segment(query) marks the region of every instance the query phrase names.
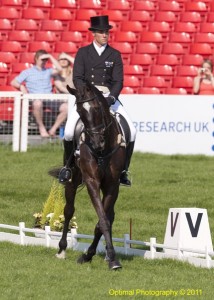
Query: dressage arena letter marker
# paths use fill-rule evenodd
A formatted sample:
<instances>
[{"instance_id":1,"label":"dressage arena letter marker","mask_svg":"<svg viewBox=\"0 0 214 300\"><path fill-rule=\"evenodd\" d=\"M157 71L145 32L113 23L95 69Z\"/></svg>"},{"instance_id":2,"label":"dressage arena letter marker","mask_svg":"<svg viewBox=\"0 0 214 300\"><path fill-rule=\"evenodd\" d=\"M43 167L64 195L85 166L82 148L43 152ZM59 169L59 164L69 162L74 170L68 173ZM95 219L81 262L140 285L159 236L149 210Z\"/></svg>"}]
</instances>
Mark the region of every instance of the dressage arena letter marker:
<instances>
[{"instance_id":1,"label":"dressage arena letter marker","mask_svg":"<svg viewBox=\"0 0 214 300\"><path fill-rule=\"evenodd\" d=\"M196 250L205 251L206 247L208 251L213 251L213 247L211 237L210 230L207 213L207 209L193 208L171 208L169 211L166 229L164 241L164 245L169 247L182 248L186 248L191 249L194 251L192 252L183 251L184 256L197 255ZM164 252L170 254L176 254L178 250L165 249Z\"/></svg>"}]
</instances>

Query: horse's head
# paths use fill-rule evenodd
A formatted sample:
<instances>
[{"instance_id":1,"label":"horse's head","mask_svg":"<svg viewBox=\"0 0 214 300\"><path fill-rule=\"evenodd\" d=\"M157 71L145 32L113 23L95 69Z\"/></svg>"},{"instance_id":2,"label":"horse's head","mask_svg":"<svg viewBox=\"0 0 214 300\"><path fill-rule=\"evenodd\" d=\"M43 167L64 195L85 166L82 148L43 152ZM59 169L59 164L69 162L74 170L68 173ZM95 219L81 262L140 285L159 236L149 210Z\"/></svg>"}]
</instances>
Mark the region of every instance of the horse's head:
<instances>
[{"instance_id":1,"label":"horse's head","mask_svg":"<svg viewBox=\"0 0 214 300\"><path fill-rule=\"evenodd\" d=\"M78 112L83 123L85 127L85 131L89 138L90 142L92 146L95 151L103 151L105 148L106 142L105 136L106 130L109 126L111 122L110 114L108 105L106 99L98 89L89 83L87 82L86 84L82 85L76 89L73 89L67 86L68 91L76 97L77 112Z\"/></svg>"}]
</instances>

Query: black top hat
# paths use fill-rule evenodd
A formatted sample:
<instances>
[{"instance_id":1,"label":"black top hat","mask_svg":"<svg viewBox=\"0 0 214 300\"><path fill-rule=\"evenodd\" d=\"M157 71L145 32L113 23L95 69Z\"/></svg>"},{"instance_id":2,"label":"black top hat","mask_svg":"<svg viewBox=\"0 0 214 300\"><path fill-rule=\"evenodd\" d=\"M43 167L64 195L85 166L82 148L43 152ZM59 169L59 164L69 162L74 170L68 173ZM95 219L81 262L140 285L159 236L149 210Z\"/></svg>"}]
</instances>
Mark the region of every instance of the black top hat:
<instances>
[{"instance_id":1,"label":"black top hat","mask_svg":"<svg viewBox=\"0 0 214 300\"><path fill-rule=\"evenodd\" d=\"M91 22L91 27L89 29L90 31L103 30L108 30L112 28L113 26L109 24L108 16L95 16L90 18Z\"/></svg>"}]
</instances>

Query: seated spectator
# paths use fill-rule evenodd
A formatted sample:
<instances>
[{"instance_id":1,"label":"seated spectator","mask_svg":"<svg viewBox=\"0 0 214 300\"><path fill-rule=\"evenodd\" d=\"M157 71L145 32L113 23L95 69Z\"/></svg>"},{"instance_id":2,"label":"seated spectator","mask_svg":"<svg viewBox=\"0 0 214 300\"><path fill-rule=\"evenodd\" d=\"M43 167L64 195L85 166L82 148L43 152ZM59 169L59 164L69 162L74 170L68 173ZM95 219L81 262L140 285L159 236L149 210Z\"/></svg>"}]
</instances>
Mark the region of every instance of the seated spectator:
<instances>
[{"instance_id":1,"label":"seated spectator","mask_svg":"<svg viewBox=\"0 0 214 300\"><path fill-rule=\"evenodd\" d=\"M67 94L69 93L66 87L66 85L68 85L73 88L75 88L73 84L73 70L72 66L74 62L74 58L71 56L63 52L60 55L59 53L58 61L62 69L61 72L58 73L53 76L54 80L54 85L56 93L60 93Z\"/></svg>"},{"instance_id":2,"label":"seated spectator","mask_svg":"<svg viewBox=\"0 0 214 300\"><path fill-rule=\"evenodd\" d=\"M47 94L52 93L52 76L57 73L63 71L59 63L52 55L48 54L45 50L41 49L35 53L34 62L34 66L21 72L20 74L11 81L11 85L19 90L24 93L41 94ZM35 118L38 125L41 137L46 138L52 136L54 136L56 131L67 116L67 107L60 106L59 113L53 126L48 132L43 122L43 100L33 100L33 114ZM47 68L46 64L49 59L55 68Z\"/></svg>"},{"instance_id":3,"label":"seated spectator","mask_svg":"<svg viewBox=\"0 0 214 300\"><path fill-rule=\"evenodd\" d=\"M199 95L214 95L214 83L213 68L213 64L211 60L207 59L205 59L202 64L198 71L198 75L194 78L193 87L193 93Z\"/></svg>"}]
</instances>

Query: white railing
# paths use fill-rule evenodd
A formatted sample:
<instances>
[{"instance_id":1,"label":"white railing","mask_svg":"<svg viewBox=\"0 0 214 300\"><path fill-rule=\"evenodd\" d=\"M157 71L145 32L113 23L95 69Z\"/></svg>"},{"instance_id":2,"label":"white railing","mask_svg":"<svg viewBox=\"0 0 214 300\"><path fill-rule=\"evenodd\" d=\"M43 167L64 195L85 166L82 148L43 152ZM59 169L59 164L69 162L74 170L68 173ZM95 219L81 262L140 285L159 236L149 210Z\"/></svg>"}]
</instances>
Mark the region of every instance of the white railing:
<instances>
[{"instance_id":1,"label":"white railing","mask_svg":"<svg viewBox=\"0 0 214 300\"><path fill-rule=\"evenodd\" d=\"M68 102L68 112L74 104L74 96L67 94L23 94L20 92L0 92L0 99L13 99L15 103L11 104L13 107L13 122L12 139L11 137L12 145L12 151L20 151L24 152L27 151L29 139L28 133L29 115L29 103L37 99L41 99L43 101L51 101ZM8 140L8 132L6 132L1 134L1 141ZM5 110L4 114L8 113Z\"/></svg>"},{"instance_id":2,"label":"white railing","mask_svg":"<svg viewBox=\"0 0 214 300\"><path fill-rule=\"evenodd\" d=\"M182 248L179 244L178 247L167 247L156 242L156 238L150 238L149 242L138 241L136 240L131 240L129 234L125 234L123 238L113 238L113 242L122 245L120 246L115 245L115 251L120 254L141 256L147 259L157 259L170 258L185 261L196 266L208 268L214 268L214 260L211 258L214 256L214 252L209 252L205 246L204 251L193 249ZM45 230L38 229L26 228L24 222L20 222L18 226L0 224L0 228L19 232L19 234L10 233L3 231L0 232L0 242L4 241L8 241L22 245L42 245L48 247L58 248L58 243L62 233L51 231L49 226L45 226ZM75 229L71 229L71 231L68 235L68 247L80 251L86 251L90 244L85 242L81 242L81 240L93 240L93 235L78 234ZM97 252L105 252L105 246L103 236L97 248ZM176 254L169 254L164 252L165 249L176 250ZM25 233L30 233L34 235L33 237L28 235ZM133 248L139 245L142 249Z\"/></svg>"}]
</instances>

